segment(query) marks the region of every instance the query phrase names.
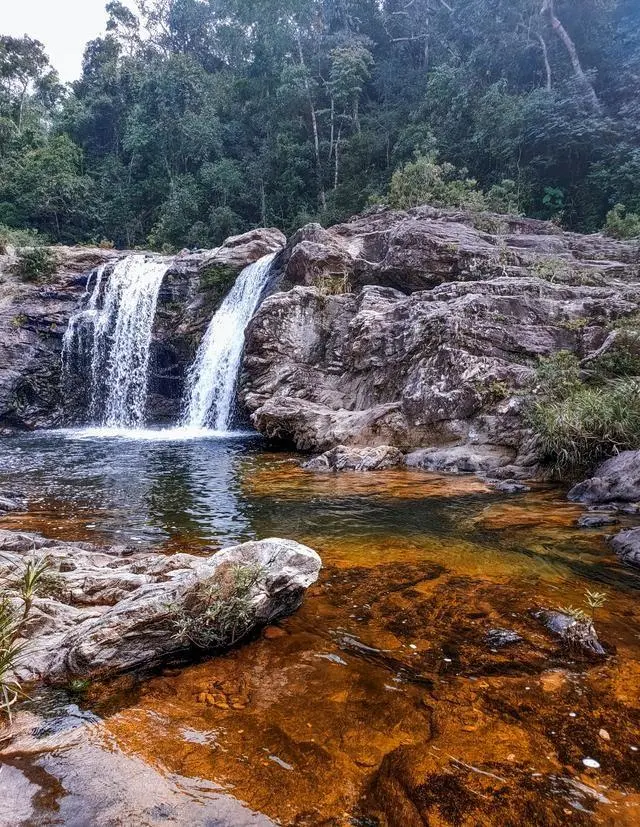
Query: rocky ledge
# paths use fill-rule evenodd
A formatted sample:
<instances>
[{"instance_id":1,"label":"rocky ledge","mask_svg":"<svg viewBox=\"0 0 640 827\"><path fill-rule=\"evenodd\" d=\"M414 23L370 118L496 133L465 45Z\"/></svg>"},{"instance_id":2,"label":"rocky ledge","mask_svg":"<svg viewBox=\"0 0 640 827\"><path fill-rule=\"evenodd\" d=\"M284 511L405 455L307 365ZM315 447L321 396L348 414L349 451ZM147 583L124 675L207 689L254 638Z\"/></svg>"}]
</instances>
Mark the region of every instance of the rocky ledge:
<instances>
[{"instance_id":1,"label":"rocky ledge","mask_svg":"<svg viewBox=\"0 0 640 827\"><path fill-rule=\"evenodd\" d=\"M46 680L57 681L107 675L155 664L194 648L222 649L278 618L294 612L302 602L305 590L317 579L322 562L315 551L291 540L273 539L246 543L203 558L187 555L128 554L122 548L99 549L89 545L62 545L35 535L0 531L0 576L4 592L16 617L22 617L26 607L19 583L27 564L46 566L20 632L26 647L15 673L20 681Z\"/></svg>"},{"instance_id":2,"label":"rocky ledge","mask_svg":"<svg viewBox=\"0 0 640 827\"><path fill-rule=\"evenodd\" d=\"M446 211L423 207L407 212L375 211L328 230L313 224L296 233L275 262L284 289L265 301L248 329L241 396L258 431L304 451L322 453L341 445L363 447L391 446L405 452L436 448L413 456L412 465L485 473L502 478L536 476L536 455L524 414L526 396L534 390L539 359L564 350L586 361L608 344L612 322L636 313L640 296L638 244L613 241L601 235L583 236L563 232L550 223L511 217Z\"/></svg>"}]
</instances>

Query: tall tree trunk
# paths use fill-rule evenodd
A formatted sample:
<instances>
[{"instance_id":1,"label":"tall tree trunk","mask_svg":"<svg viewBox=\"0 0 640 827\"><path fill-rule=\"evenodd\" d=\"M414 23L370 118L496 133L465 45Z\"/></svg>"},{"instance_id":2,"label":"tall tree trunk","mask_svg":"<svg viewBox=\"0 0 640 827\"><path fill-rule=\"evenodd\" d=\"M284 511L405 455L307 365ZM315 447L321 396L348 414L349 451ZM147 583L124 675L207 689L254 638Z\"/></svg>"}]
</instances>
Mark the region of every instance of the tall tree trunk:
<instances>
[{"instance_id":1,"label":"tall tree trunk","mask_svg":"<svg viewBox=\"0 0 640 827\"><path fill-rule=\"evenodd\" d=\"M575 77L583 88L587 99L588 99L594 111L600 114L602 110L601 104L591 83L583 70L575 45L570 36L555 13L554 0L543 0L543 5L541 10L541 14L547 14L553 29L564 45L571 61Z\"/></svg>"},{"instance_id":2,"label":"tall tree trunk","mask_svg":"<svg viewBox=\"0 0 640 827\"><path fill-rule=\"evenodd\" d=\"M301 40L299 32L297 32L296 36L299 54L300 65L305 70L303 74L305 89L308 100L311 118L314 142L316 165L316 171L319 196L323 212L326 211L326 195L324 190L323 181L319 134L317 117L305 64Z\"/></svg>"},{"instance_id":3,"label":"tall tree trunk","mask_svg":"<svg viewBox=\"0 0 640 827\"><path fill-rule=\"evenodd\" d=\"M546 87L547 91L551 91L552 87L552 75L551 68L548 56L548 52L546 43L543 37L539 33L538 38L540 43L543 56L546 74Z\"/></svg>"}]
</instances>

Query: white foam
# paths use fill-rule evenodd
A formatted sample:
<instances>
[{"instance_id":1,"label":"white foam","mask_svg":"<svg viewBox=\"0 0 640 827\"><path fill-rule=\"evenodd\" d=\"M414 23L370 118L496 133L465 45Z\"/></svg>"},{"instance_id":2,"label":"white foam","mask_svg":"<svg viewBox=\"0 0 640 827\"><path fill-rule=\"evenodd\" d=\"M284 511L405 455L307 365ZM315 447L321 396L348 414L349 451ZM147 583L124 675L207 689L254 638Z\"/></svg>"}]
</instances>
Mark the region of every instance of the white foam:
<instances>
[{"instance_id":1,"label":"white foam","mask_svg":"<svg viewBox=\"0 0 640 827\"><path fill-rule=\"evenodd\" d=\"M202 428L180 427L160 429L152 429L146 428L132 429L113 427L89 427L85 428L62 429L56 432L68 439L75 440L109 440L159 442L181 442L199 440L216 440L243 439L256 436L254 432L240 431L228 432Z\"/></svg>"}]
</instances>

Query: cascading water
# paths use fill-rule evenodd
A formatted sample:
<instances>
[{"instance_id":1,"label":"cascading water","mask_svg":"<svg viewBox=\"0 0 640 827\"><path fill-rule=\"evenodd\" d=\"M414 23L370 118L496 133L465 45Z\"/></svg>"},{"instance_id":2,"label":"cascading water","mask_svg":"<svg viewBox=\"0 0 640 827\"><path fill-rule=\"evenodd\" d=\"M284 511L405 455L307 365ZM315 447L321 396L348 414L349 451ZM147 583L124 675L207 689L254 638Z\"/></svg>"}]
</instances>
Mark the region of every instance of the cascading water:
<instances>
[{"instance_id":1,"label":"cascading water","mask_svg":"<svg viewBox=\"0 0 640 827\"><path fill-rule=\"evenodd\" d=\"M86 308L73 316L64 337L63 354L64 373L68 374L71 357L75 350L89 350L91 375L91 393L90 416L93 421L109 428L137 428L143 424L146 405L151 339L159 292L169 265L167 261L148 259L142 255L134 255L117 262L105 284L104 268L98 270L95 286L88 299Z\"/></svg>"},{"instance_id":2,"label":"cascading water","mask_svg":"<svg viewBox=\"0 0 640 827\"><path fill-rule=\"evenodd\" d=\"M244 332L255 312L268 282L271 267L275 254L264 257L241 272L234 286L215 315L210 324L188 376L186 413L182 423L186 428L201 429L209 426L220 432L228 432L232 426L234 400L238 374L244 346Z\"/></svg>"}]
</instances>

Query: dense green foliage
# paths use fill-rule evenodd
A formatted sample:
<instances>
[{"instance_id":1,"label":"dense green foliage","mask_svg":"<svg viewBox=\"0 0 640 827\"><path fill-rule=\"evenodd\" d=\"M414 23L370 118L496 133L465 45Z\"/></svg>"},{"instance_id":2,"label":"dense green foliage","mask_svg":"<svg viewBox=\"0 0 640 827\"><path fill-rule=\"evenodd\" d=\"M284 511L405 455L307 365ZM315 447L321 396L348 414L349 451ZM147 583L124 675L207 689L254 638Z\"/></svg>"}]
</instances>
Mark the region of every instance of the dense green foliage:
<instances>
[{"instance_id":1,"label":"dense green foliage","mask_svg":"<svg viewBox=\"0 0 640 827\"><path fill-rule=\"evenodd\" d=\"M538 440L541 460L549 465L560 477L575 477L594 468L599 462L623 450L636 449L640 442L640 327L623 327L606 350L587 364L581 364L575 355L564 350L542 361L538 369L538 396L530 411L530 422ZM631 323L638 324L634 316Z\"/></svg>"},{"instance_id":2,"label":"dense green foliage","mask_svg":"<svg viewBox=\"0 0 640 827\"><path fill-rule=\"evenodd\" d=\"M60 86L38 42L0 37L0 224L37 230L59 241L113 240L118 246L211 246L227 235L257 225L276 225L288 231L311 218L328 224L384 199L403 207L423 200L507 210L555 220L574 229L595 230L606 225L613 235L637 234L640 209L640 4L635 0L280 0L138 0L136 15L117 0L109 1L108 35L87 44L82 76L69 90Z\"/></svg>"}]
</instances>

